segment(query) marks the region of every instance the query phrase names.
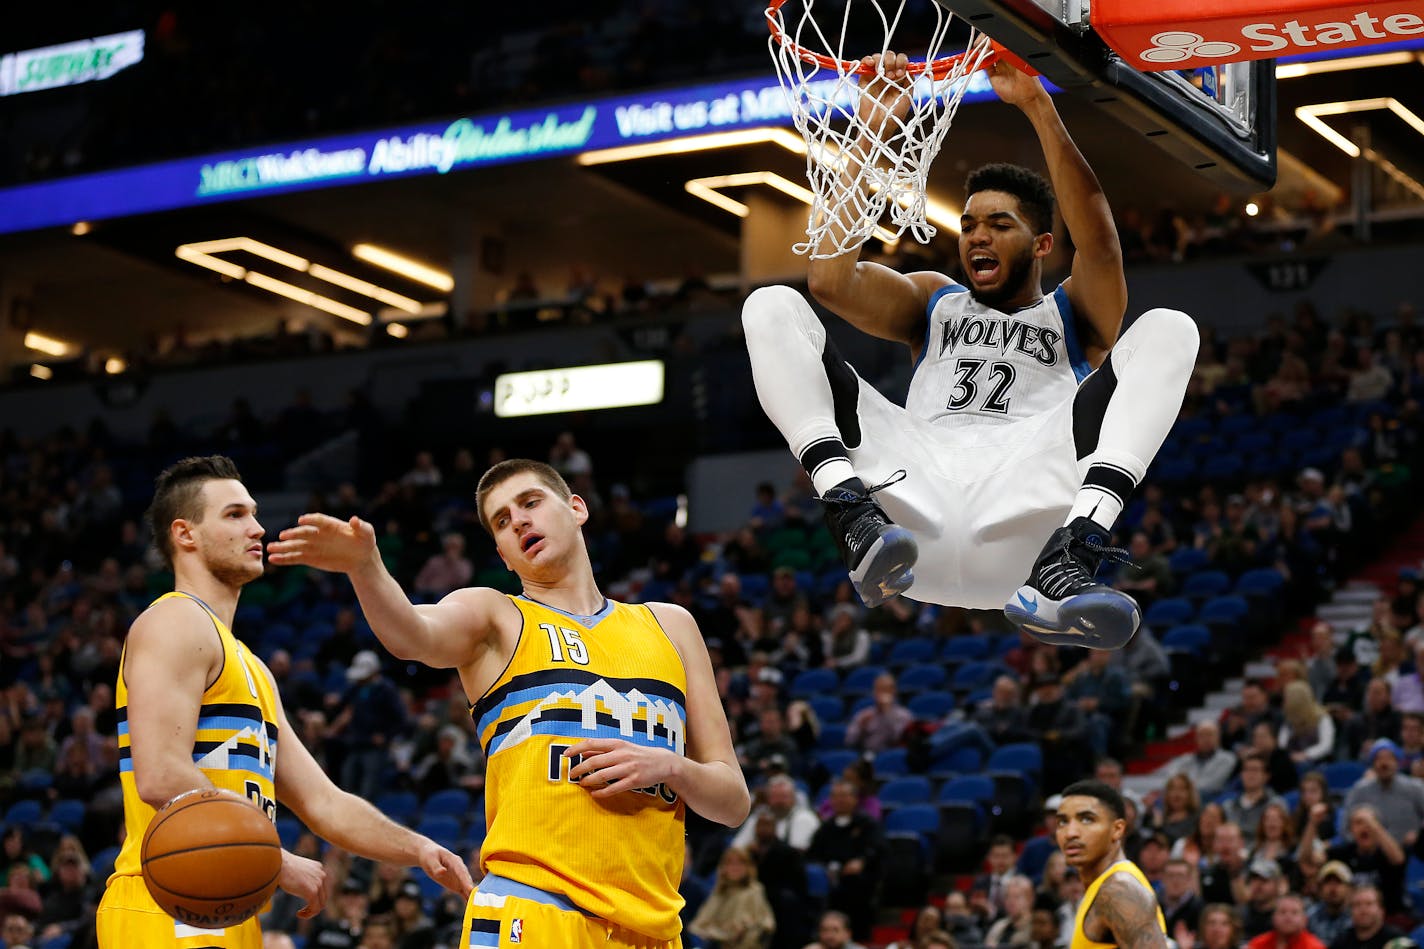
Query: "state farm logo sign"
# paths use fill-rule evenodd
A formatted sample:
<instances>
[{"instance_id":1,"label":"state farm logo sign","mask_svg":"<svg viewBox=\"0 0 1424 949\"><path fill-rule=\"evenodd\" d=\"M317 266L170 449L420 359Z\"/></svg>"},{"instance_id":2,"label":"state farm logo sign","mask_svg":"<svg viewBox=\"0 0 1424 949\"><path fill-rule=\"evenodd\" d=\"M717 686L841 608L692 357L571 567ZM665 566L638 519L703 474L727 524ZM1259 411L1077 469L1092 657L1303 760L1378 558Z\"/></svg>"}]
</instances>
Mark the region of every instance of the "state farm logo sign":
<instances>
[{"instance_id":1,"label":"state farm logo sign","mask_svg":"<svg viewBox=\"0 0 1424 949\"><path fill-rule=\"evenodd\" d=\"M1349 6L1315 12L1308 18L1298 15L1290 19L1252 22L1243 18L1220 17L1178 20L1185 29L1161 29L1172 20L1164 16L1152 16L1140 6L1131 15L1107 16L1094 24L1102 38L1122 55L1144 69L1175 69L1225 60L1245 60L1304 52L1319 48L1359 46L1392 41L1424 35L1424 0L1408 0L1384 7L1414 9L1420 12L1388 13L1378 7L1360 12Z\"/></svg>"}]
</instances>

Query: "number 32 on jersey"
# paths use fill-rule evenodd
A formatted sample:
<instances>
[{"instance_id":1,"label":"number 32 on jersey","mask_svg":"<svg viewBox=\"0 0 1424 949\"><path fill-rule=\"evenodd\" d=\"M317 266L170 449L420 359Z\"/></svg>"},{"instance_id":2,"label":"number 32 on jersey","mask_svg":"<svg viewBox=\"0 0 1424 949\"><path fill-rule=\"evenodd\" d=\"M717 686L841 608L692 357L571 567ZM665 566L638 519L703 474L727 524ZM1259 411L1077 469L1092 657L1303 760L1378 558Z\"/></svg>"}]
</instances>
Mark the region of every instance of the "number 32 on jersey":
<instances>
[{"instance_id":1,"label":"number 32 on jersey","mask_svg":"<svg viewBox=\"0 0 1424 949\"><path fill-rule=\"evenodd\" d=\"M954 370L956 376L955 385L946 406L948 410L958 411L968 409L979 399L982 381L985 393L979 411L1006 415L1009 408L1009 395L1016 377L1015 367L1009 362L993 361L968 357L957 359Z\"/></svg>"}]
</instances>

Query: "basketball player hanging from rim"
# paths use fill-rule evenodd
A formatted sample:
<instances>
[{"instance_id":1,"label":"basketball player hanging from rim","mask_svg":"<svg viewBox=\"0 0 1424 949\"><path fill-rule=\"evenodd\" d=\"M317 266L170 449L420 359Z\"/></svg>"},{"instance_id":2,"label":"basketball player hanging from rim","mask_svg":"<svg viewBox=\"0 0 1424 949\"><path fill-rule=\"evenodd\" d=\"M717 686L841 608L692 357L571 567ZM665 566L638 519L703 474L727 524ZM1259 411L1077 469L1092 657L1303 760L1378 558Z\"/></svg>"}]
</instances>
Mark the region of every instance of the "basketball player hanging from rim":
<instances>
[{"instance_id":1,"label":"basketball player hanging from rim","mask_svg":"<svg viewBox=\"0 0 1424 949\"><path fill-rule=\"evenodd\" d=\"M863 332L909 346L915 366L905 408L894 404L857 376L836 350L806 299L787 287L759 288L744 303L743 322L760 404L812 478L858 593L872 607L901 592L916 600L972 608L997 608L1041 642L1113 649L1125 646L1141 621L1135 600L1094 580L1103 559L1123 555L1107 546L1115 520L1175 421L1195 359L1199 339L1192 319L1176 310L1149 310L1121 333L1127 298L1120 246L1107 199L1038 80L1000 60L989 73L995 93L1024 113L1038 136L1052 183L1024 167L985 164L968 175L958 252L967 285L934 271L904 274L859 258L857 249L833 257L851 226L845 210L813 246L807 281L815 299ZM910 103L905 55L888 52L862 61L876 72L860 78L858 113L863 132L850 147L841 185L858 177L857 159L871 152L878 129L896 128ZM1043 262L1052 249L1055 196L1076 247L1070 276L1046 295L1041 288Z\"/></svg>"}]
</instances>

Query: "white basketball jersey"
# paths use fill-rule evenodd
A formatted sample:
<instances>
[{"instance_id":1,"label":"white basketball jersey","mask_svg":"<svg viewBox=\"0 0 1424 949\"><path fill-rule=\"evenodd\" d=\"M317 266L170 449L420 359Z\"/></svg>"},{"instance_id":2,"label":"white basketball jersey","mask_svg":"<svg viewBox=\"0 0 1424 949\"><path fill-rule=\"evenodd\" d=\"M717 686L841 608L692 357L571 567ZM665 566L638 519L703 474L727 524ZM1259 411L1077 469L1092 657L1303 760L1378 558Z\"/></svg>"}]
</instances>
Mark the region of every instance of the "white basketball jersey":
<instances>
[{"instance_id":1,"label":"white basketball jersey","mask_svg":"<svg viewBox=\"0 0 1424 949\"><path fill-rule=\"evenodd\" d=\"M1038 416L1064 403L1091 370L1076 333L1071 304L1062 285L1035 304L1007 314L976 301L966 287L953 282L936 292L929 302L926 342L915 366L905 405L912 415L934 422L995 424Z\"/></svg>"}]
</instances>

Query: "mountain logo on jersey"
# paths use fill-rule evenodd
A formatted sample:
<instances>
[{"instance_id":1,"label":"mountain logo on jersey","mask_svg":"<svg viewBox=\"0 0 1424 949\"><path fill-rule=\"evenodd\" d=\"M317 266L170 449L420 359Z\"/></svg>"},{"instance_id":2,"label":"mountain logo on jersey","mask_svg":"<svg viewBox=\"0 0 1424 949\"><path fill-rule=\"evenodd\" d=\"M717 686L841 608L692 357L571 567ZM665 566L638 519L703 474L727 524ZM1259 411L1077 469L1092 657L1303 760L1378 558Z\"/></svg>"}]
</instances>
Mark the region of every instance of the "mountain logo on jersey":
<instances>
[{"instance_id":1,"label":"mountain logo on jersey","mask_svg":"<svg viewBox=\"0 0 1424 949\"><path fill-rule=\"evenodd\" d=\"M685 722L680 704L648 695L635 687L625 695L601 677L585 687L553 691L527 711L507 733L497 740L498 748L514 747L536 734L555 734L569 738L592 737L615 737L645 745L670 748L680 755L684 754Z\"/></svg>"},{"instance_id":2,"label":"mountain logo on jersey","mask_svg":"<svg viewBox=\"0 0 1424 949\"><path fill-rule=\"evenodd\" d=\"M992 318L971 315L946 320L942 327L939 355L956 352L960 347L983 347L1005 356L1011 348L1049 368L1059 363L1059 345L1063 339L1062 334L1056 330L1024 322L1010 317Z\"/></svg>"},{"instance_id":3,"label":"mountain logo on jersey","mask_svg":"<svg viewBox=\"0 0 1424 949\"><path fill-rule=\"evenodd\" d=\"M204 747L210 743L198 741L194 747L194 762L199 768L222 770L246 770L272 780L273 772L272 767L274 751L264 728L243 727L212 747Z\"/></svg>"}]
</instances>

